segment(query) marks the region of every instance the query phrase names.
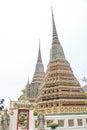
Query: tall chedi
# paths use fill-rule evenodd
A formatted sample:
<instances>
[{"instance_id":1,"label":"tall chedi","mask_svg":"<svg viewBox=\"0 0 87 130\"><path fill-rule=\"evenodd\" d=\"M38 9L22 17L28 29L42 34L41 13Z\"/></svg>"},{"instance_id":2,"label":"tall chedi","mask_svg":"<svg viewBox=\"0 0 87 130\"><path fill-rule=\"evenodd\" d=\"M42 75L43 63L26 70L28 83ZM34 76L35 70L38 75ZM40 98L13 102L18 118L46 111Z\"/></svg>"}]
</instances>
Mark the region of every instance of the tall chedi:
<instances>
[{"instance_id":1,"label":"tall chedi","mask_svg":"<svg viewBox=\"0 0 87 130\"><path fill-rule=\"evenodd\" d=\"M36 97L37 97L40 86L43 82L44 80L45 75L43 62L42 61L41 53L40 44L40 40L39 42L39 48L37 61L34 74L32 80L30 84L29 82L29 78L27 83L28 84L26 84L24 89L22 90L23 94L19 97L19 101L20 100L24 98L30 101L30 102L34 102Z\"/></svg>"},{"instance_id":2,"label":"tall chedi","mask_svg":"<svg viewBox=\"0 0 87 130\"><path fill-rule=\"evenodd\" d=\"M30 88L30 98L36 99L35 98L37 97L40 86L42 84L44 80L45 75L43 61L42 63L41 51L40 46L40 42L39 40L39 45L38 56L36 65L34 74L32 80Z\"/></svg>"},{"instance_id":3,"label":"tall chedi","mask_svg":"<svg viewBox=\"0 0 87 130\"><path fill-rule=\"evenodd\" d=\"M42 83L45 75L44 68L41 55L40 42L39 40L39 45L38 56L36 65L35 70L32 81L32 83L40 83L38 84Z\"/></svg>"},{"instance_id":4,"label":"tall chedi","mask_svg":"<svg viewBox=\"0 0 87 130\"><path fill-rule=\"evenodd\" d=\"M52 10L52 15L53 31L52 42L52 46L50 52L50 59L49 64L48 64L45 78L45 82L44 82L36 100L37 106L36 104L36 109L39 110L43 110L44 114L50 114L67 113L86 113L87 111L87 104L84 102L87 101L87 97L85 94L78 81L75 77L68 61L66 60L63 49L58 38L58 37L55 24L53 12Z\"/></svg>"}]
</instances>

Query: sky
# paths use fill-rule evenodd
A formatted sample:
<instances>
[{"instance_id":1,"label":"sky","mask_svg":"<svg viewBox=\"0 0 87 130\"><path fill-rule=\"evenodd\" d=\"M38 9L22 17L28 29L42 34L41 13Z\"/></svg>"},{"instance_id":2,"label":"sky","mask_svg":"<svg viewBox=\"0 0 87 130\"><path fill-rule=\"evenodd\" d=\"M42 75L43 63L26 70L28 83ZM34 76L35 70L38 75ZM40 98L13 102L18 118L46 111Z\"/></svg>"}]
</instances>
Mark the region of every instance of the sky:
<instances>
[{"instance_id":1,"label":"sky","mask_svg":"<svg viewBox=\"0 0 87 130\"><path fill-rule=\"evenodd\" d=\"M10 99L13 100L17 100L18 97L22 94L21 90L23 90L29 78L29 82L31 82L35 69L35 67L37 60L39 44L39 39L40 41L42 60L44 65L45 71L46 72L47 65L49 61L50 50L52 42L52 21L51 6L53 7L54 17L57 31L60 42L64 50L64 51L66 58L69 62L75 76L79 81L81 85L86 84L80 80L84 77L84 73L86 77L87 75L87 0L33 0L0 0L0 99L3 98L5 99L4 106L8 108L9 108Z\"/></svg>"}]
</instances>

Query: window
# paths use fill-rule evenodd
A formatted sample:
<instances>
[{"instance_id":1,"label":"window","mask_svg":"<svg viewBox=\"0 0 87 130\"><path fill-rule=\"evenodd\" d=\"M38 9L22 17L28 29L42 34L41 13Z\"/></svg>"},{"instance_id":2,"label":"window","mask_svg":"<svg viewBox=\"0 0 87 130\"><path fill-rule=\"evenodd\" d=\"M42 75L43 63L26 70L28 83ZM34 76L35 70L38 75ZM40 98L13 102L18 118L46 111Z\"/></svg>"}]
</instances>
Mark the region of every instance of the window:
<instances>
[{"instance_id":1,"label":"window","mask_svg":"<svg viewBox=\"0 0 87 130\"><path fill-rule=\"evenodd\" d=\"M69 119L68 122L69 127L75 126L74 125L74 120L73 119Z\"/></svg>"},{"instance_id":2,"label":"window","mask_svg":"<svg viewBox=\"0 0 87 130\"><path fill-rule=\"evenodd\" d=\"M63 127L64 125L64 120L58 120L58 125L59 127Z\"/></svg>"},{"instance_id":3,"label":"window","mask_svg":"<svg viewBox=\"0 0 87 130\"><path fill-rule=\"evenodd\" d=\"M78 120L78 126L82 126L83 124L82 123L82 119L78 119L77 122Z\"/></svg>"}]
</instances>

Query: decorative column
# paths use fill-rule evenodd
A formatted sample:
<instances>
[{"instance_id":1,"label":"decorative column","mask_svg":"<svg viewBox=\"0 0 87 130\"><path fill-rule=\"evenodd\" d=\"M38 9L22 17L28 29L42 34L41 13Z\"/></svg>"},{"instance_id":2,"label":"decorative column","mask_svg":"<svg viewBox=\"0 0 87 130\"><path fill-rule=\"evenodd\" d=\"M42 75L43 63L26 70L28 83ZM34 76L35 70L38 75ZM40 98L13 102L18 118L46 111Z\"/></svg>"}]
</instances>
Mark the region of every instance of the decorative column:
<instances>
[{"instance_id":1,"label":"decorative column","mask_svg":"<svg viewBox=\"0 0 87 130\"><path fill-rule=\"evenodd\" d=\"M17 122L18 110L13 110L13 114L14 112L13 116L10 116L10 123L9 130L17 130Z\"/></svg>"},{"instance_id":2,"label":"decorative column","mask_svg":"<svg viewBox=\"0 0 87 130\"><path fill-rule=\"evenodd\" d=\"M34 130L34 120L33 109L30 109L29 112L29 130Z\"/></svg>"}]
</instances>

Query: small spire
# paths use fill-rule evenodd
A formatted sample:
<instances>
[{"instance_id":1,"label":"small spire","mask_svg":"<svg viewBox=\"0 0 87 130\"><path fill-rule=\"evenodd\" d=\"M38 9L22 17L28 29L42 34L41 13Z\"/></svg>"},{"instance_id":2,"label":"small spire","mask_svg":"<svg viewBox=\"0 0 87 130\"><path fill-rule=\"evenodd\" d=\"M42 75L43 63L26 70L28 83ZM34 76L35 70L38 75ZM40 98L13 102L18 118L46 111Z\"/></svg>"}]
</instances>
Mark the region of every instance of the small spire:
<instances>
[{"instance_id":1,"label":"small spire","mask_svg":"<svg viewBox=\"0 0 87 130\"><path fill-rule=\"evenodd\" d=\"M28 79L27 84L29 84L29 76Z\"/></svg>"},{"instance_id":2,"label":"small spire","mask_svg":"<svg viewBox=\"0 0 87 130\"><path fill-rule=\"evenodd\" d=\"M53 11L53 8L51 6L52 13L52 17L53 29L53 40L58 40L58 37L55 24Z\"/></svg>"},{"instance_id":3,"label":"small spire","mask_svg":"<svg viewBox=\"0 0 87 130\"><path fill-rule=\"evenodd\" d=\"M41 53L40 46L40 39L39 41L39 47L38 56L37 63L40 63L38 62L42 63Z\"/></svg>"}]
</instances>

